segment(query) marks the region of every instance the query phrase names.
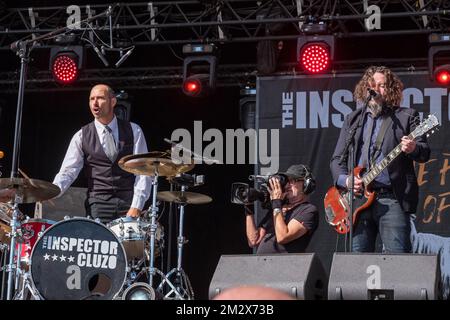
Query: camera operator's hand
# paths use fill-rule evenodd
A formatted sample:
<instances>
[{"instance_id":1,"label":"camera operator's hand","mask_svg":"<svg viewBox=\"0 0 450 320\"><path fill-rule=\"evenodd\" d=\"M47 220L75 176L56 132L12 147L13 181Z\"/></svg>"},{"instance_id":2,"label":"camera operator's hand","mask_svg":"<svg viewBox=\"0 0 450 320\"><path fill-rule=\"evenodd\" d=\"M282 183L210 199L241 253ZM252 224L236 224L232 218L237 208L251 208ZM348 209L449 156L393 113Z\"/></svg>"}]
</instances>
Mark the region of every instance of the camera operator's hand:
<instances>
[{"instance_id":1,"label":"camera operator's hand","mask_svg":"<svg viewBox=\"0 0 450 320\"><path fill-rule=\"evenodd\" d=\"M269 183L270 189L269 187L270 199L273 200L282 200L284 197L283 191L281 187L280 181L276 178L273 177L269 179Z\"/></svg>"}]
</instances>

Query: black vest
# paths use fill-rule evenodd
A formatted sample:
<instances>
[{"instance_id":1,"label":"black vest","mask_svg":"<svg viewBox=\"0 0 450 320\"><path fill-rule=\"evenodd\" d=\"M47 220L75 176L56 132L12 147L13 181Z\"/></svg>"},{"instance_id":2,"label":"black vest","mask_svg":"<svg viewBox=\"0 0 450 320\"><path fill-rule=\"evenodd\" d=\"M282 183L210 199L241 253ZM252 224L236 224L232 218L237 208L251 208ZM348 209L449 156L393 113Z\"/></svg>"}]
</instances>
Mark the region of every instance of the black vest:
<instances>
[{"instance_id":1,"label":"black vest","mask_svg":"<svg viewBox=\"0 0 450 320\"><path fill-rule=\"evenodd\" d=\"M122 170L118 165L118 161L123 157L133 153L133 149L134 141L132 128L130 123L117 118L118 123L119 139L119 153L114 163L106 156L97 133L94 121L86 125L82 129L82 148L84 155L84 168L88 183L88 197L100 196L102 198L111 196L115 196L126 201L131 201L133 196L133 191L135 179L135 175Z\"/></svg>"}]
</instances>

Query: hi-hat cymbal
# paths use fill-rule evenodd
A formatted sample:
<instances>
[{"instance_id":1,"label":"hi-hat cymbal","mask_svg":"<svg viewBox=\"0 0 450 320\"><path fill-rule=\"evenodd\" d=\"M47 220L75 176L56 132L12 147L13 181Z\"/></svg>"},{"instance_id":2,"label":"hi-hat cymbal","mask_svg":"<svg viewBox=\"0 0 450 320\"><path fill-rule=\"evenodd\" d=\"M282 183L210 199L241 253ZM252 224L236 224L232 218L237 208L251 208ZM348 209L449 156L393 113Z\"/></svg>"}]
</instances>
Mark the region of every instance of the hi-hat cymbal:
<instances>
[{"instance_id":1,"label":"hi-hat cymbal","mask_svg":"<svg viewBox=\"0 0 450 320\"><path fill-rule=\"evenodd\" d=\"M194 164L175 164L170 158L170 153L156 151L154 152L140 154L128 155L119 160L118 164L120 168L128 172L139 175L156 176L154 175L170 177L189 171L194 167Z\"/></svg>"},{"instance_id":2,"label":"hi-hat cymbal","mask_svg":"<svg viewBox=\"0 0 450 320\"><path fill-rule=\"evenodd\" d=\"M49 182L41 180L36 179L14 178L0 178L0 190L5 189L11 189L15 190L17 195L21 196L21 203L33 203L46 200L53 198L58 195L61 191L59 187Z\"/></svg>"},{"instance_id":3,"label":"hi-hat cymbal","mask_svg":"<svg viewBox=\"0 0 450 320\"><path fill-rule=\"evenodd\" d=\"M212 198L208 196L203 194L190 192L172 191L157 192L157 199L168 202L173 202L183 204L203 204L211 202Z\"/></svg>"}]
</instances>

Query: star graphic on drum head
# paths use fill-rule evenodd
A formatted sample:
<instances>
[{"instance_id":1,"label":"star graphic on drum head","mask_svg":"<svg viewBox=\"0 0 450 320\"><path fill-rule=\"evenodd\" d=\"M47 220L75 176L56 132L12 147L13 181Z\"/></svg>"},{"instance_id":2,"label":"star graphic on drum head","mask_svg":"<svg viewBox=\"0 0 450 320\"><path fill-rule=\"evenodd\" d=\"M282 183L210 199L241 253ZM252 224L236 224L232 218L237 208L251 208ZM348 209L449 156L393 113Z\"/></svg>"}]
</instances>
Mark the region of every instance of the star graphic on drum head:
<instances>
[{"instance_id":1,"label":"star graphic on drum head","mask_svg":"<svg viewBox=\"0 0 450 320\"><path fill-rule=\"evenodd\" d=\"M59 258L58 257L55 253L52 257L52 260L55 261Z\"/></svg>"},{"instance_id":2,"label":"star graphic on drum head","mask_svg":"<svg viewBox=\"0 0 450 320\"><path fill-rule=\"evenodd\" d=\"M66 256L62 255L61 254L60 259L61 263L62 261L66 261Z\"/></svg>"},{"instance_id":3,"label":"star graphic on drum head","mask_svg":"<svg viewBox=\"0 0 450 320\"><path fill-rule=\"evenodd\" d=\"M45 261L46 261L50 259L50 255L48 255L47 253L43 256Z\"/></svg>"},{"instance_id":4,"label":"star graphic on drum head","mask_svg":"<svg viewBox=\"0 0 450 320\"><path fill-rule=\"evenodd\" d=\"M74 258L75 257L71 256L68 258L69 262L74 262Z\"/></svg>"}]
</instances>

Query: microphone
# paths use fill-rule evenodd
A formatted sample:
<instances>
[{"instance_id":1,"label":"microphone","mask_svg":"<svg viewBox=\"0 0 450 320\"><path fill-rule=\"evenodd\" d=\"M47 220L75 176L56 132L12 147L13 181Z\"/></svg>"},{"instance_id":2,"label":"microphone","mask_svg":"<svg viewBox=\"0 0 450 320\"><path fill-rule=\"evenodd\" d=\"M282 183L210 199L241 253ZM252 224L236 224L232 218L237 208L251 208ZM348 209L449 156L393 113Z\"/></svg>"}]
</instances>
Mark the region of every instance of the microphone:
<instances>
[{"instance_id":1,"label":"microphone","mask_svg":"<svg viewBox=\"0 0 450 320\"><path fill-rule=\"evenodd\" d=\"M105 66L108 67L109 65L108 61L106 59L100 50L95 46L93 46L94 50Z\"/></svg>"},{"instance_id":2,"label":"microphone","mask_svg":"<svg viewBox=\"0 0 450 320\"><path fill-rule=\"evenodd\" d=\"M115 66L116 68L120 66L131 54L134 49L134 47L129 50L116 62Z\"/></svg>"},{"instance_id":3,"label":"microphone","mask_svg":"<svg viewBox=\"0 0 450 320\"><path fill-rule=\"evenodd\" d=\"M376 91L370 88L367 88L368 92L370 97L375 97L379 95L380 94Z\"/></svg>"}]
</instances>

